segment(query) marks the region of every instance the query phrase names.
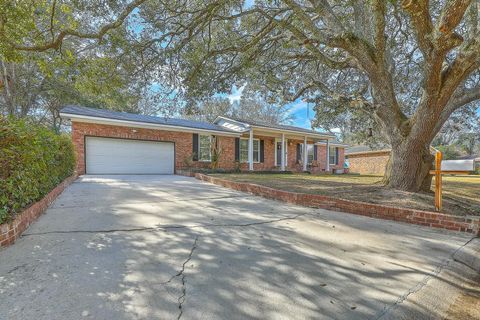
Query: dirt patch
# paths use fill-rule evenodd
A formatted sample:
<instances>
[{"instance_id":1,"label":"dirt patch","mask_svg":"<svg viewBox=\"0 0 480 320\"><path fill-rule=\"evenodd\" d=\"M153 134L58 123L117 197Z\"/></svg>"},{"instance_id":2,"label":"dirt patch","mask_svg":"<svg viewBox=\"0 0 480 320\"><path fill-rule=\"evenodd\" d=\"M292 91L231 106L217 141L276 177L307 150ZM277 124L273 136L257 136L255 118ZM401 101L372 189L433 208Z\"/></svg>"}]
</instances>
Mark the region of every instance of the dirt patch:
<instances>
[{"instance_id":1,"label":"dirt patch","mask_svg":"<svg viewBox=\"0 0 480 320\"><path fill-rule=\"evenodd\" d=\"M325 195L343 199L422 210L434 211L434 192L415 193L396 190L384 187L381 183L381 176L342 175L322 175L318 176L303 174L218 174L214 176L236 181L252 183L287 191ZM480 215L480 176L450 176L444 177L443 208L442 213L458 215Z\"/></svg>"}]
</instances>

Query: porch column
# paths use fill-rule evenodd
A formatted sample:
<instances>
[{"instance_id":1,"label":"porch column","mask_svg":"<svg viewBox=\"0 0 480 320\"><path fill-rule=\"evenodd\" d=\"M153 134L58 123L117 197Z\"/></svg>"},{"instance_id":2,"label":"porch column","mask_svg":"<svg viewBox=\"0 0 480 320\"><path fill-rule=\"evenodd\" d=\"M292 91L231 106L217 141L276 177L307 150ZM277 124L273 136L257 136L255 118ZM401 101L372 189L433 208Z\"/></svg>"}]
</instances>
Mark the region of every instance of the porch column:
<instances>
[{"instance_id":1,"label":"porch column","mask_svg":"<svg viewBox=\"0 0 480 320\"><path fill-rule=\"evenodd\" d=\"M326 145L326 172L329 172L330 170L329 158L330 156L329 144L329 140L327 138Z\"/></svg>"},{"instance_id":2,"label":"porch column","mask_svg":"<svg viewBox=\"0 0 480 320\"><path fill-rule=\"evenodd\" d=\"M307 171L308 155L307 141L307 137L305 135L304 138L304 142L303 159L303 171Z\"/></svg>"},{"instance_id":3,"label":"porch column","mask_svg":"<svg viewBox=\"0 0 480 320\"><path fill-rule=\"evenodd\" d=\"M250 129L249 135L248 148L248 155L249 171L253 171L254 167L253 169L253 129Z\"/></svg>"},{"instance_id":4,"label":"porch column","mask_svg":"<svg viewBox=\"0 0 480 320\"><path fill-rule=\"evenodd\" d=\"M286 134L282 133L281 140L281 171L285 171L285 135Z\"/></svg>"}]
</instances>

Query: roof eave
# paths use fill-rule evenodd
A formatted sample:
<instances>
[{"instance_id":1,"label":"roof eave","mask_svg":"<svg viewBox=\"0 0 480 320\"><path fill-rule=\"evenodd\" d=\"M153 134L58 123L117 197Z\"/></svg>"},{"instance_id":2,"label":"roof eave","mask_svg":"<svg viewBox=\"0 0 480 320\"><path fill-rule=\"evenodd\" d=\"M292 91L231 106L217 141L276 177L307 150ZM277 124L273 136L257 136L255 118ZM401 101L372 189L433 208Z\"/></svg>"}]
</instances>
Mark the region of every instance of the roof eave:
<instances>
[{"instance_id":1,"label":"roof eave","mask_svg":"<svg viewBox=\"0 0 480 320\"><path fill-rule=\"evenodd\" d=\"M329 143L330 146L334 146L345 147L345 148L351 146L347 144L338 143L330 142ZM322 145L326 145L326 143L324 142L319 142L316 144Z\"/></svg>"},{"instance_id":2,"label":"roof eave","mask_svg":"<svg viewBox=\"0 0 480 320\"><path fill-rule=\"evenodd\" d=\"M97 123L111 125L117 125L134 127L141 128L164 130L190 132L198 132L213 133L219 135L240 137L241 133L218 130L197 128L184 126L173 125L169 125L154 123L137 121L114 119L110 118L100 117L81 115L70 113L60 112L60 116L63 118L67 118L73 121L91 123Z\"/></svg>"},{"instance_id":3,"label":"roof eave","mask_svg":"<svg viewBox=\"0 0 480 320\"><path fill-rule=\"evenodd\" d=\"M254 129L261 129L276 132L283 133L281 132L288 133L292 133L297 135L310 137L314 137L322 139L334 139L335 137L334 135L324 134L320 133L308 132L294 130L282 129L265 126L252 125L250 126Z\"/></svg>"},{"instance_id":4,"label":"roof eave","mask_svg":"<svg viewBox=\"0 0 480 320\"><path fill-rule=\"evenodd\" d=\"M366 151L350 152L346 151L345 154L346 155L356 155L365 154L380 153L391 152L391 149L382 149L378 150L372 150Z\"/></svg>"}]
</instances>

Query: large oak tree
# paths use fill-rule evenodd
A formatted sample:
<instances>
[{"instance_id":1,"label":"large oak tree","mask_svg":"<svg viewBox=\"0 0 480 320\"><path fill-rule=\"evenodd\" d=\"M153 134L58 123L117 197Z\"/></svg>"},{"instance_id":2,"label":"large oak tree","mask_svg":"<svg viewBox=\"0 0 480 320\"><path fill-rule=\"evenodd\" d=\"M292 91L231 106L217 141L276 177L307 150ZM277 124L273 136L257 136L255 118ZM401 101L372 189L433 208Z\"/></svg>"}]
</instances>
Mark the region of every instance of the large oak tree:
<instances>
[{"instance_id":1,"label":"large oak tree","mask_svg":"<svg viewBox=\"0 0 480 320\"><path fill-rule=\"evenodd\" d=\"M385 177L386 185L398 189L416 191L430 188L429 170L433 161L428 147L451 113L480 98L479 76L480 58L479 1L466 0L344 1L310 0L256 1L250 6L241 1L213 1L148 1L139 10L143 20L142 46L144 59L170 76L173 85L184 86L189 95L203 95L226 90L233 84L244 81L257 85L273 99L294 100L300 98L317 103L325 112L338 110L351 111L368 116L392 145L391 159Z\"/></svg>"},{"instance_id":2,"label":"large oak tree","mask_svg":"<svg viewBox=\"0 0 480 320\"><path fill-rule=\"evenodd\" d=\"M301 98L316 104L317 117L328 116L332 113L350 113L369 123L386 137L392 148L391 159L385 177L386 185L395 188L414 191L430 188L429 171L432 161L428 146L452 113L480 99L480 37L478 0L372 0L364 1L298 0L257 1L253 3L235 0L176 0L119 1L114 11L105 11L101 2L88 2L87 10L95 8L82 25L78 23L79 12L62 12L63 19L57 19L56 1L41 1L49 19L33 19L33 23L41 26L40 31L32 34L29 24L16 25L12 15L30 17L31 6L10 6L3 1L0 16L0 53L14 57L18 51L42 51L61 48L63 42L72 38L99 41L121 25L135 12L135 31L126 44L129 50L136 50L143 69L165 86L174 88L189 99L227 91L235 84L247 82L261 91L273 102L294 101Z\"/></svg>"}]
</instances>

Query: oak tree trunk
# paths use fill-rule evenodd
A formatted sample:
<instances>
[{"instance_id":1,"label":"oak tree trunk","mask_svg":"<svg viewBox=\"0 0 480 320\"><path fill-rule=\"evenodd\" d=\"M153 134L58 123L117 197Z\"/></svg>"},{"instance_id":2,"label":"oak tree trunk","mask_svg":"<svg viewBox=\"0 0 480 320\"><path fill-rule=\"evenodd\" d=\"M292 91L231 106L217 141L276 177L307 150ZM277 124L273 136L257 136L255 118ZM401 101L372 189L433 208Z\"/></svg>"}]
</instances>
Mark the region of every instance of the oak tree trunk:
<instances>
[{"instance_id":1,"label":"oak tree trunk","mask_svg":"<svg viewBox=\"0 0 480 320\"><path fill-rule=\"evenodd\" d=\"M411 140L405 142L398 146L392 147L390 158L387 165L383 181L386 186L396 189L413 192L424 191L430 191L431 185L432 177L429 173L433 165L434 158L429 149L429 145L419 145Z\"/></svg>"}]
</instances>

